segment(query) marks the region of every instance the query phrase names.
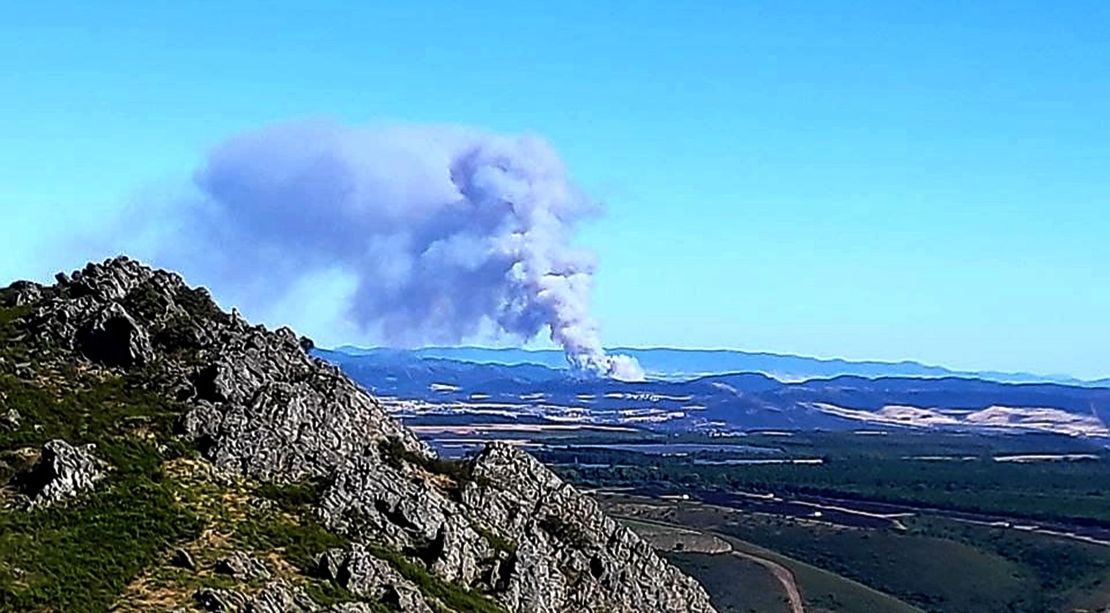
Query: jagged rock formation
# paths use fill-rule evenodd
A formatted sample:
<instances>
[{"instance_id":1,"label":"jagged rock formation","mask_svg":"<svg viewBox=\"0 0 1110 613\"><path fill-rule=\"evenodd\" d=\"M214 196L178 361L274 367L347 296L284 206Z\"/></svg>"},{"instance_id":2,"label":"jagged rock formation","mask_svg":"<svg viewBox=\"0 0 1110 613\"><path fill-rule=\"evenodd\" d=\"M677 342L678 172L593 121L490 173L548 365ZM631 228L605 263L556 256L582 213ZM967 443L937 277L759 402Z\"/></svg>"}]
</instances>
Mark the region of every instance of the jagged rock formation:
<instances>
[{"instance_id":1,"label":"jagged rock formation","mask_svg":"<svg viewBox=\"0 0 1110 613\"><path fill-rule=\"evenodd\" d=\"M215 572L231 576L241 580L262 579L271 579L271 574L265 563L250 555L243 552L237 552L218 561L215 567Z\"/></svg>"},{"instance_id":2,"label":"jagged rock formation","mask_svg":"<svg viewBox=\"0 0 1110 613\"><path fill-rule=\"evenodd\" d=\"M320 557L318 570L322 576L335 581L346 588L355 595L388 605L403 613L431 613L431 609L421 594L418 587L403 577L388 563L368 553L363 545L355 544L347 550L336 549L328 551Z\"/></svg>"},{"instance_id":3,"label":"jagged rock formation","mask_svg":"<svg viewBox=\"0 0 1110 613\"><path fill-rule=\"evenodd\" d=\"M421 581L448 581L492 598L502 610L523 613L641 612L706 613L713 611L702 587L662 560L635 534L606 517L595 502L561 480L533 458L507 445L492 445L466 465L442 460L338 369L306 354L311 343L286 328L271 331L220 311L203 290L190 289L178 275L149 268L123 257L57 277L56 286L19 283L0 294L0 304L33 308L23 327L46 346L79 356L101 369L142 374L148 385L185 406L175 431L196 446L202 457L224 471L247 478L282 484L321 482L321 494L312 502L319 522L354 542L348 549L328 551L320 560L320 573L358 597L402 611L425 612L433 609ZM196 593L196 602L208 610L263 611L323 611L298 590L276 580L258 595L207 588ZM49 495L78 490L92 479L87 460L76 449L58 444L53 448L54 484ZM243 579L268 577L264 564L242 555L221 562L223 570ZM331 609L357 611L359 604Z\"/></svg>"},{"instance_id":4,"label":"jagged rock formation","mask_svg":"<svg viewBox=\"0 0 1110 613\"><path fill-rule=\"evenodd\" d=\"M268 583L263 590L253 597L239 591L222 589L205 589L198 592L195 597L198 604L205 610L217 613L321 613L321 607L317 606L305 592L281 580ZM337 613L345 609L328 609Z\"/></svg>"},{"instance_id":5,"label":"jagged rock formation","mask_svg":"<svg viewBox=\"0 0 1110 613\"><path fill-rule=\"evenodd\" d=\"M92 454L91 449L75 447L62 440L51 440L43 446L38 460L30 470L20 476L15 483L21 492L28 497L33 503L42 504L57 502L91 488L95 482L103 477L99 462Z\"/></svg>"}]
</instances>

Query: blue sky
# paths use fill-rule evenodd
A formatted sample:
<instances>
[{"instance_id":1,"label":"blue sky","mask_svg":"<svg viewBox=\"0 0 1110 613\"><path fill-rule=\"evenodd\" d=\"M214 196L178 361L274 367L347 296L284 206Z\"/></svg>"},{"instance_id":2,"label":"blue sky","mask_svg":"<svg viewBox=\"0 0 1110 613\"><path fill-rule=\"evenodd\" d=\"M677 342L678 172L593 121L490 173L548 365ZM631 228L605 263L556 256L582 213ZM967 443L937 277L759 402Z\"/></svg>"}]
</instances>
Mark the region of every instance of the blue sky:
<instances>
[{"instance_id":1,"label":"blue sky","mask_svg":"<svg viewBox=\"0 0 1110 613\"><path fill-rule=\"evenodd\" d=\"M5 234L0 278L45 277L103 253L81 248L69 236L103 228L127 205L156 195L161 185L185 179L210 147L231 133L295 117L330 116L353 124L388 121L461 123L505 132L534 131L555 144L580 184L606 204L608 214L585 229L578 239L598 252L601 266L593 303L608 345L726 347L854 358L913 359L954 366L1110 376L1110 122L1106 100L1110 100L1110 4L1101 1L1054 3L1023 1L636 2L566 1L540 7L518 2L197 2L184 3L21 2L0 10L0 207ZM328 337L302 312L297 328Z\"/></svg>"}]
</instances>

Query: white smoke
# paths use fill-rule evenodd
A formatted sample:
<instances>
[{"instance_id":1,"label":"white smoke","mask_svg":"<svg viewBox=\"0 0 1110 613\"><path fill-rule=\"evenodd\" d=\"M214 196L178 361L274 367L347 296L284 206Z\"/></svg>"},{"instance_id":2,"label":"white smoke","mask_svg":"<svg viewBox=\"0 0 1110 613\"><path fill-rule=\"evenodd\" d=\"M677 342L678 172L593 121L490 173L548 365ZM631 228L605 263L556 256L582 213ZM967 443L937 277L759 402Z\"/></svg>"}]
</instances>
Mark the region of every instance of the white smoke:
<instances>
[{"instance_id":1,"label":"white smoke","mask_svg":"<svg viewBox=\"0 0 1110 613\"><path fill-rule=\"evenodd\" d=\"M570 366L579 373L630 380L642 379L643 373L633 358L606 355L588 307L595 262L591 254L570 244L575 224L594 209L569 180L563 163L551 146L537 137L506 137L458 127L402 126L383 128L349 128L329 123L300 123L277 126L233 137L217 148L194 177L202 198L187 209L188 239L223 284L257 285L260 273L268 279L264 291L279 295L307 274L337 268L358 280L348 315L359 327L376 330L386 343L458 343L491 328L520 341L532 340L547 329L552 340L564 348Z\"/></svg>"}]
</instances>

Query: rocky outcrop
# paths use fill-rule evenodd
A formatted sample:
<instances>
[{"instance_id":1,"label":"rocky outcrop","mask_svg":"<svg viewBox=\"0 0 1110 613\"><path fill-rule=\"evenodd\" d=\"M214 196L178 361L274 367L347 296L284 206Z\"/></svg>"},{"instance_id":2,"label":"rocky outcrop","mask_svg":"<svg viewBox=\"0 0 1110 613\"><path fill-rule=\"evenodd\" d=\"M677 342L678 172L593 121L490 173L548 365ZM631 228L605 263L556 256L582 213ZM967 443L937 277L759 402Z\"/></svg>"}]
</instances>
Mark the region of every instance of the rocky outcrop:
<instances>
[{"instance_id":1,"label":"rocky outcrop","mask_svg":"<svg viewBox=\"0 0 1110 613\"><path fill-rule=\"evenodd\" d=\"M606 517L592 499L581 494L528 455L506 445L492 445L467 465L440 460L406 428L390 417L378 402L334 367L306 354L311 343L286 328L271 331L219 310L205 291L188 288L180 277L119 258L59 277L57 286L6 291L4 300L36 305L28 326L35 336L104 368L149 373L149 379L185 406L177 431L197 446L203 456L222 469L252 478L285 482L317 477L327 483L315 511L325 525L356 542L350 549L328 553L320 562L323 574L355 594L407 611L425 613L432 605L381 551L400 552L438 579L480 591L512 613L640 612L709 613L713 610L702 587L662 560L636 535ZM316 610L295 589L276 581L254 599L235 592L208 590L196 594L197 602L210 610L277 611ZM59 491L84 487L75 475L90 475L82 463L79 471L62 466ZM227 572L240 577L262 577L250 563L238 558L227 562Z\"/></svg>"},{"instance_id":2,"label":"rocky outcrop","mask_svg":"<svg viewBox=\"0 0 1110 613\"><path fill-rule=\"evenodd\" d=\"M537 611L596 611L600 606L612 611L712 611L702 586L655 555L653 548L628 529L605 515L594 499L581 494L532 457L511 446L497 443L489 445L473 464L474 479L463 492L463 503L481 523L497 527L503 536L520 544L504 601L514 610Z\"/></svg>"},{"instance_id":3,"label":"rocky outcrop","mask_svg":"<svg viewBox=\"0 0 1110 613\"><path fill-rule=\"evenodd\" d=\"M204 610L214 613L318 613L321 609L304 591L281 580L268 583L257 595L252 597L242 592L235 590L203 588L194 595L195 602Z\"/></svg>"},{"instance_id":4,"label":"rocky outcrop","mask_svg":"<svg viewBox=\"0 0 1110 613\"><path fill-rule=\"evenodd\" d=\"M269 583L255 596L236 590L204 588L196 592L193 597L195 602L202 610L214 613L375 613L382 609L376 609L363 602L346 602L324 607L316 603L302 590L284 581L278 580ZM408 609L398 609L403 612Z\"/></svg>"},{"instance_id":5,"label":"rocky outcrop","mask_svg":"<svg viewBox=\"0 0 1110 613\"><path fill-rule=\"evenodd\" d=\"M56 297L38 309L30 325L33 332L104 367L136 367L156 363L174 396L192 407L181 422L181 430L196 442L206 457L218 465L253 477L293 480L308 476L328 476L348 455L357 454L378 440L398 439L415 452L429 454L428 448L388 415L376 401L333 367L304 353L301 339L286 327L273 332L220 311L205 290L189 288L178 274L151 269L124 257L91 265L70 275L59 275L59 285L48 293Z\"/></svg>"},{"instance_id":6,"label":"rocky outcrop","mask_svg":"<svg viewBox=\"0 0 1110 613\"><path fill-rule=\"evenodd\" d=\"M78 350L91 360L109 366L129 367L144 364L150 360L152 356L150 341L146 333L119 303L111 303L98 313L79 330L76 342Z\"/></svg>"},{"instance_id":7,"label":"rocky outcrop","mask_svg":"<svg viewBox=\"0 0 1110 613\"><path fill-rule=\"evenodd\" d=\"M22 422L22 417L16 409L12 408L2 412L0 412L0 429L9 430L17 430L20 426Z\"/></svg>"},{"instance_id":8,"label":"rocky outcrop","mask_svg":"<svg viewBox=\"0 0 1110 613\"><path fill-rule=\"evenodd\" d=\"M284 581L278 580L267 585L246 607L246 613L315 613L319 608L304 591L290 585Z\"/></svg>"},{"instance_id":9,"label":"rocky outcrop","mask_svg":"<svg viewBox=\"0 0 1110 613\"><path fill-rule=\"evenodd\" d=\"M233 554L217 561L214 569L216 573L228 575L242 581L257 579L267 580L271 577L270 571L263 562L244 552L234 552Z\"/></svg>"},{"instance_id":10,"label":"rocky outcrop","mask_svg":"<svg viewBox=\"0 0 1110 613\"><path fill-rule=\"evenodd\" d=\"M28 305L36 303L43 298L43 287L39 284L28 281L17 281L7 288L0 296L0 305L8 307L15 307Z\"/></svg>"},{"instance_id":11,"label":"rocky outcrop","mask_svg":"<svg viewBox=\"0 0 1110 613\"><path fill-rule=\"evenodd\" d=\"M431 613L431 609L416 586L401 576L389 563L370 554L362 545L357 544L346 550L335 549L327 552L320 558L318 571L321 577L329 579L344 587L355 596L385 605L403 613Z\"/></svg>"},{"instance_id":12,"label":"rocky outcrop","mask_svg":"<svg viewBox=\"0 0 1110 613\"><path fill-rule=\"evenodd\" d=\"M41 450L38 461L25 473L17 477L14 482L20 492L29 498L34 504L44 504L56 502L75 495L92 487L94 483L103 477L99 462L92 454L90 448L77 448L62 440L53 440L46 443Z\"/></svg>"}]
</instances>

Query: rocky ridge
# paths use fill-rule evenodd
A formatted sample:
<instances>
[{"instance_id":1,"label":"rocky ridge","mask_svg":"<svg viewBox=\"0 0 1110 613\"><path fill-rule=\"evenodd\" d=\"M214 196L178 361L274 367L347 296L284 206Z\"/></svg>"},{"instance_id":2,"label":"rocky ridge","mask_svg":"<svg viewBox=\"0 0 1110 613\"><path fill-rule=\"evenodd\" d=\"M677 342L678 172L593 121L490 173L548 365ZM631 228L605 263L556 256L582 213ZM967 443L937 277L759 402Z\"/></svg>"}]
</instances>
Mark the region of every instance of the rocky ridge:
<instances>
[{"instance_id":1,"label":"rocky ridge","mask_svg":"<svg viewBox=\"0 0 1110 613\"><path fill-rule=\"evenodd\" d=\"M305 353L312 343L287 328L271 331L219 310L204 290L191 288L175 273L154 270L126 258L116 258L58 278L53 287L22 282L0 291L0 306L18 314L19 339L32 339L35 359L7 364L13 376L32 382L62 367L93 371L99 377L121 376L173 402L172 437L161 442L161 449L183 440L227 482L269 484L298 496L276 515L303 511L346 545L315 551L313 568L300 569L349 596L350 602L318 603L246 552L223 557L216 563L239 582L267 582L262 588L202 588L188 606L211 610L256 611L390 610L399 611L502 611L540 613L665 611L674 613L714 611L702 587L657 556L646 542L604 515L600 508L531 457L510 446L494 444L467 464L442 460L336 368ZM97 484L100 461L61 441L25 474L47 475L36 480L56 501ZM42 466L58 466L59 449L76 459L47 474ZM282 501L252 501L242 507L279 506ZM45 356L70 362L65 367L51 366Z\"/></svg>"}]
</instances>

